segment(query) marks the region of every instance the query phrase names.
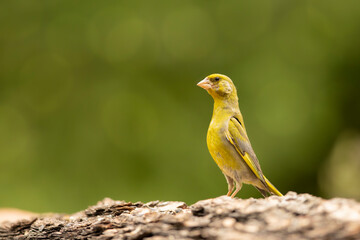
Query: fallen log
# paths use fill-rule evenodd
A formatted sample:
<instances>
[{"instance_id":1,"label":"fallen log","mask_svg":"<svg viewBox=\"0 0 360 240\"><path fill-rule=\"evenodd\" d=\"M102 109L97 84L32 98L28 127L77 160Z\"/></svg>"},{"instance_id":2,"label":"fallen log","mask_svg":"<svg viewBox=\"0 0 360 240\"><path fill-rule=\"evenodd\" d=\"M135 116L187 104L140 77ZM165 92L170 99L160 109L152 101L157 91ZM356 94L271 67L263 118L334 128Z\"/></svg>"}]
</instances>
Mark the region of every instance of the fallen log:
<instances>
[{"instance_id":1,"label":"fallen log","mask_svg":"<svg viewBox=\"0 0 360 240\"><path fill-rule=\"evenodd\" d=\"M202 200L190 206L182 202L168 202L154 201L146 203L136 202L115 201L107 198L88 208L83 211L69 215L64 214L26 215L27 218L16 222L4 221L0 223L0 239L146 239L151 240L174 239L219 239L223 240L236 239L247 239L256 240L271 239L291 240L310 239L360 239L360 203L353 200L338 198L327 200L307 194L298 194L290 192L283 197L272 196L264 199L234 199L224 196L212 199Z\"/></svg>"}]
</instances>

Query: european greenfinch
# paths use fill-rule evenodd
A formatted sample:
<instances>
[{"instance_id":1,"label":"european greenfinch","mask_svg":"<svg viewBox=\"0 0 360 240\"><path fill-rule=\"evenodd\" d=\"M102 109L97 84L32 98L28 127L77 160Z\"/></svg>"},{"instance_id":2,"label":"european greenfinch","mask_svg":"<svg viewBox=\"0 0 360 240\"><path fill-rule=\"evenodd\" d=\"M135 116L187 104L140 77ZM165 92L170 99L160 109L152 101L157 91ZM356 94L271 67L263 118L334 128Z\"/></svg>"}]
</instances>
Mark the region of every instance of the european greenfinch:
<instances>
[{"instance_id":1,"label":"european greenfinch","mask_svg":"<svg viewBox=\"0 0 360 240\"><path fill-rule=\"evenodd\" d=\"M263 174L258 160L255 154L248 138L242 115L239 108L237 92L235 86L230 78L221 74L211 74L197 84L200 87L204 89L211 95L214 100L213 114L207 134L207 144L210 154L225 176L228 184L228 191L227 195L233 197L238 193L242 186L242 183L250 184L257 188L264 197L273 194L283 196L270 182Z\"/></svg>"}]
</instances>

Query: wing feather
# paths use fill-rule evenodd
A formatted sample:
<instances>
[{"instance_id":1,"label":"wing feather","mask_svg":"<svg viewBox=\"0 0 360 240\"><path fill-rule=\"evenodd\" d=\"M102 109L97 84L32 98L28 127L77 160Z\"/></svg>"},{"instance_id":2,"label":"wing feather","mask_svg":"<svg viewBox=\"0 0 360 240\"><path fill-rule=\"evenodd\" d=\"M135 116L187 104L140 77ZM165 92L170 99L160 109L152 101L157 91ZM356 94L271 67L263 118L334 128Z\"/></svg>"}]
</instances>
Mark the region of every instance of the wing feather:
<instances>
[{"instance_id":1,"label":"wing feather","mask_svg":"<svg viewBox=\"0 0 360 240\"><path fill-rule=\"evenodd\" d=\"M263 184L266 188L270 192L267 185L258 160L247 136L246 131L242 122L241 123L242 118L236 118L236 116L230 119L229 124L228 130L228 134L227 138L228 138L230 142L235 148L245 162L256 176Z\"/></svg>"}]
</instances>

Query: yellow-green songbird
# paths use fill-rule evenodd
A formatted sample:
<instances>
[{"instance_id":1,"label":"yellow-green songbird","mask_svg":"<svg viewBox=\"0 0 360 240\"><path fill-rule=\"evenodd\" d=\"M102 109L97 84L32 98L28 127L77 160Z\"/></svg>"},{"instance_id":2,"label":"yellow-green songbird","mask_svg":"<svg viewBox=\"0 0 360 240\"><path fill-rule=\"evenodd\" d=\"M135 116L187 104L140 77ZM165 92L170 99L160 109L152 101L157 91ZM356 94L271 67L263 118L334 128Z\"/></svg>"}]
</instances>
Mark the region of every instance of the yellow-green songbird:
<instances>
[{"instance_id":1,"label":"yellow-green songbird","mask_svg":"<svg viewBox=\"0 0 360 240\"><path fill-rule=\"evenodd\" d=\"M214 99L214 105L212 119L207 134L207 143L210 154L225 176L228 184L228 191L227 195L233 197L238 193L242 186L242 183L251 184L257 188L265 198L268 194L282 195L270 182L263 174L256 156L253 150L247 135L242 115L239 108L237 93L235 86L230 78L221 74L213 74L208 76L196 85L206 90ZM234 192L235 184L236 188Z\"/></svg>"}]
</instances>

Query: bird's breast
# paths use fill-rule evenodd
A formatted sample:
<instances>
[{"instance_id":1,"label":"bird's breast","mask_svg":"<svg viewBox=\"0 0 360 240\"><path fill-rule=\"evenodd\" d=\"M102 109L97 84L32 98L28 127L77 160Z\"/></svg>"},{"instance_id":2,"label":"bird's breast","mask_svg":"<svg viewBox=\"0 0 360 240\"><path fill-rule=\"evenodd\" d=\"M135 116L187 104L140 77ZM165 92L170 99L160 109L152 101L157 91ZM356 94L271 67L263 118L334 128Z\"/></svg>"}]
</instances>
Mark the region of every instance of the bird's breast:
<instances>
[{"instance_id":1,"label":"bird's breast","mask_svg":"<svg viewBox=\"0 0 360 240\"><path fill-rule=\"evenodd\" d=\"M239 159L236 159L239 157L235 149L227 139L225 134L228 130L228 122L223 121L219 123L219 122L212 120L209 127L207 135L207 143L209 151L214 160L222 171L226 173L228 170L235 169L239 168Z\"/></svg>"}]
</instances>

